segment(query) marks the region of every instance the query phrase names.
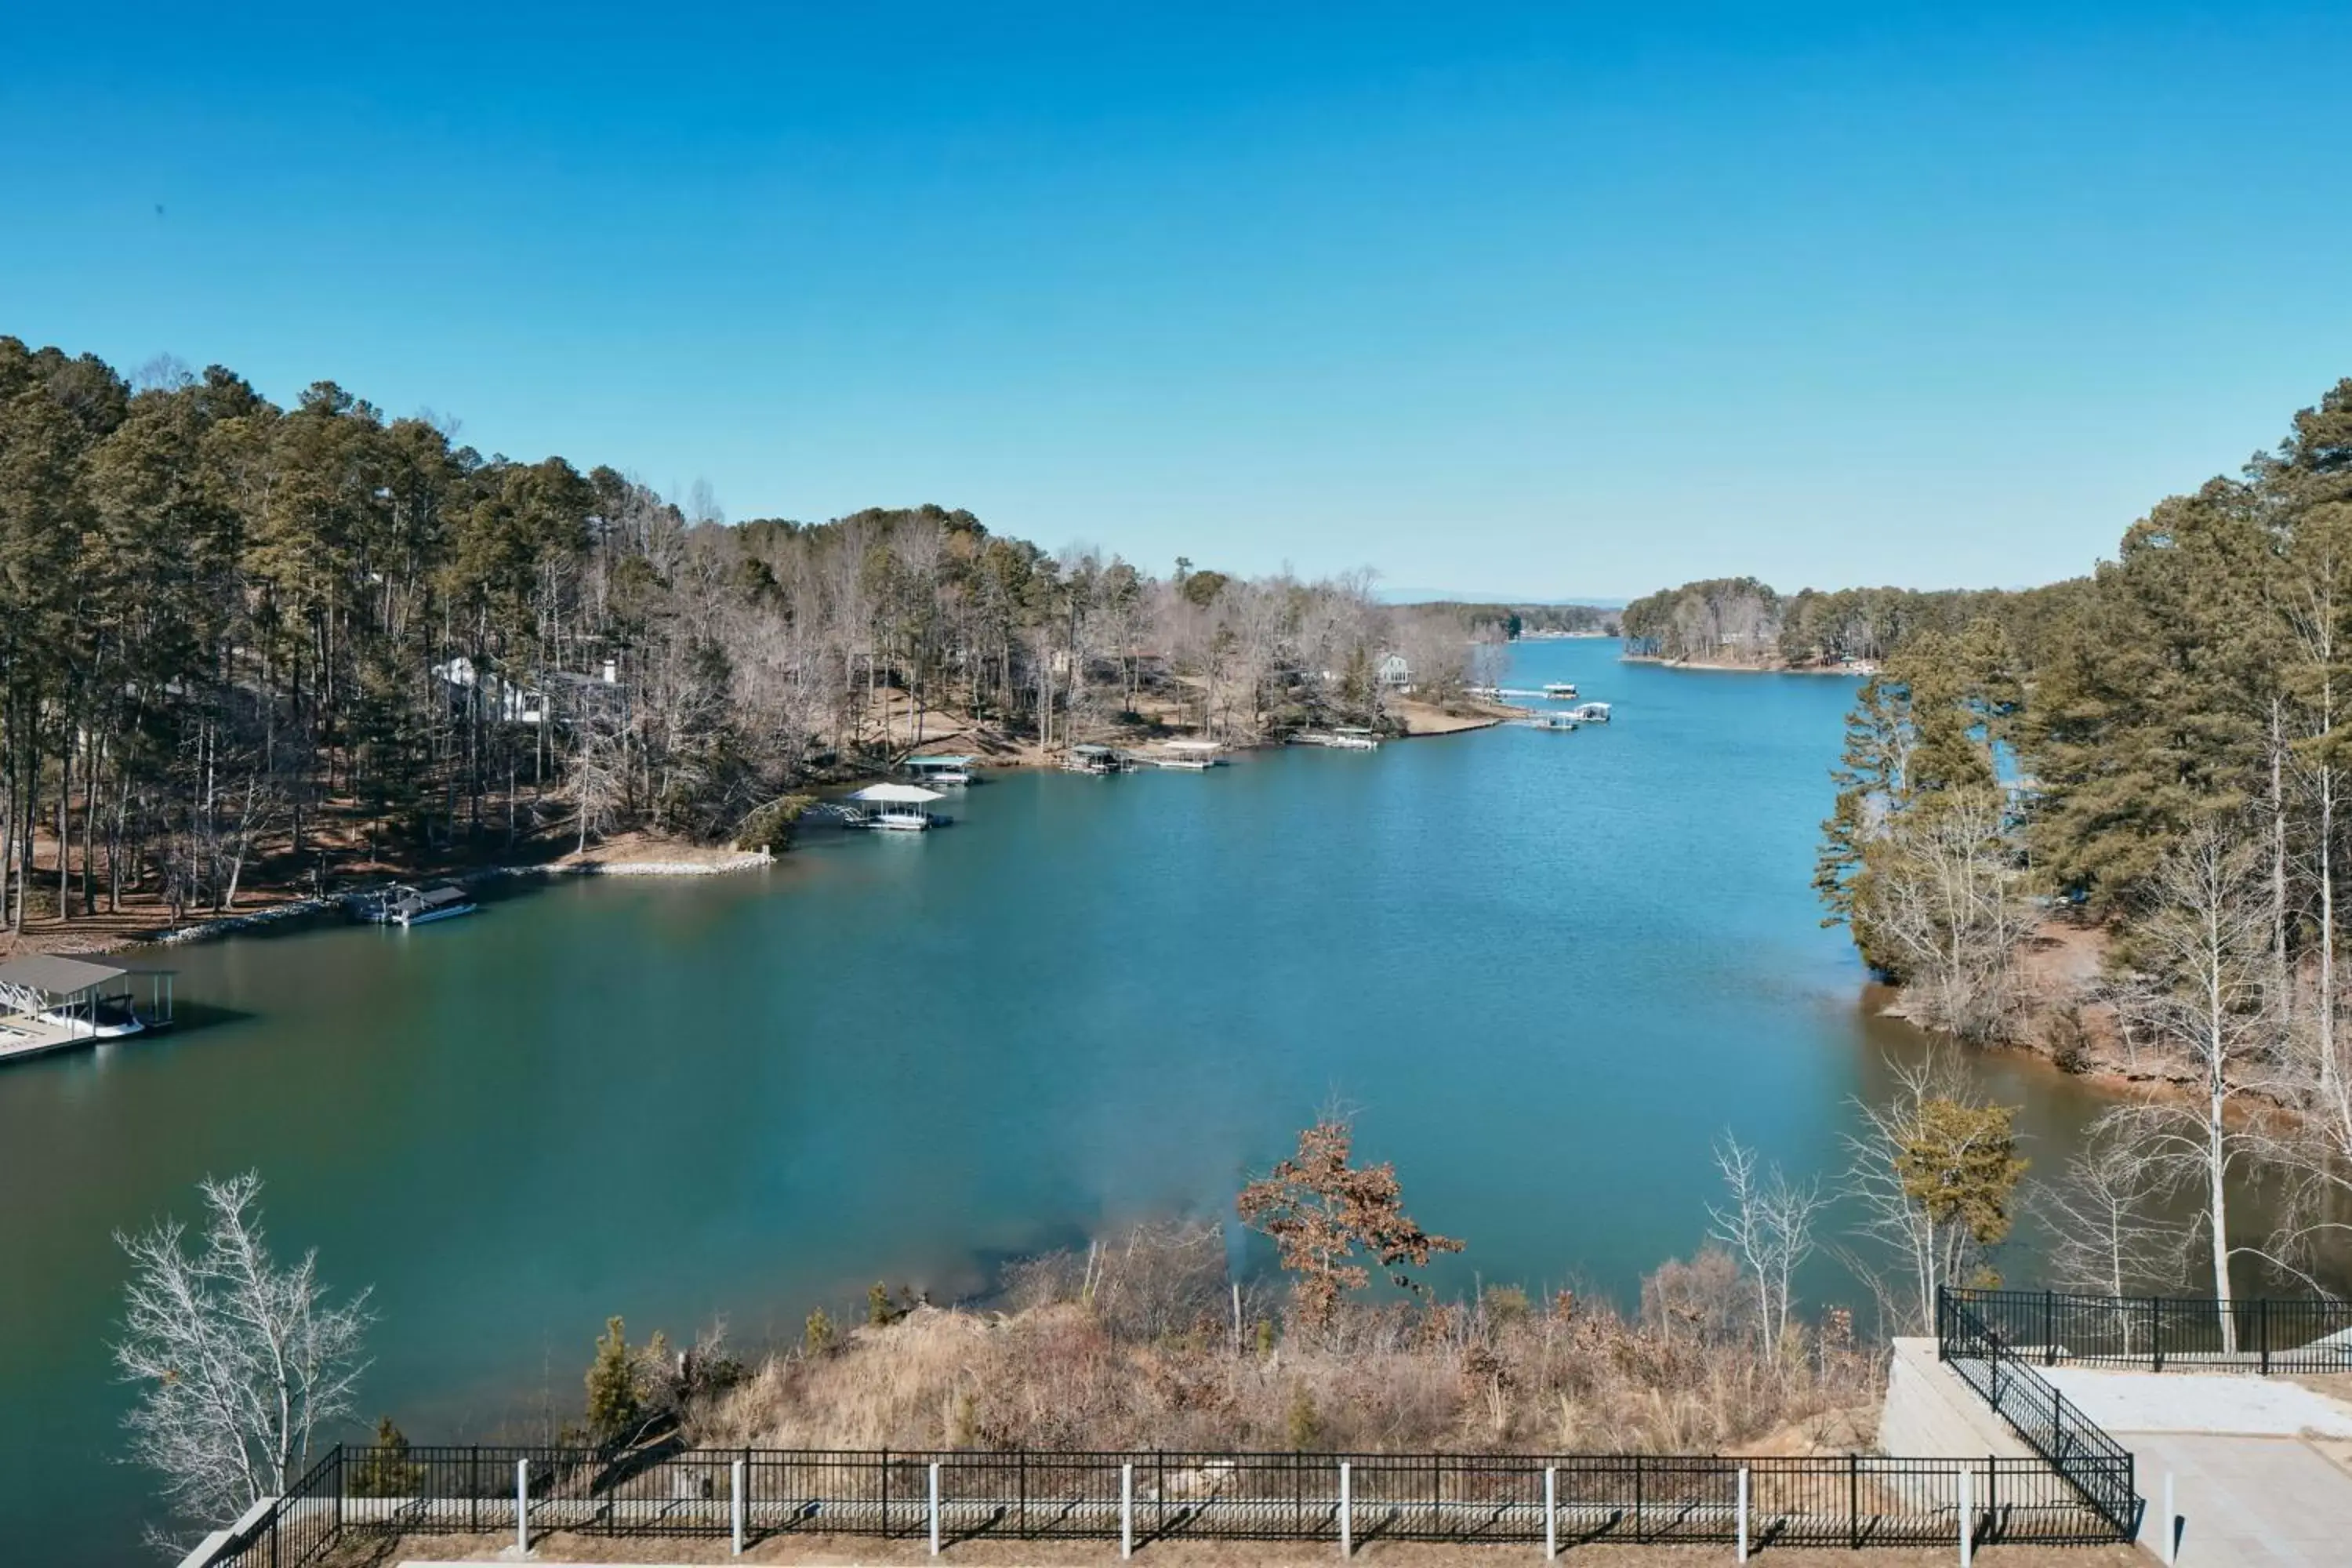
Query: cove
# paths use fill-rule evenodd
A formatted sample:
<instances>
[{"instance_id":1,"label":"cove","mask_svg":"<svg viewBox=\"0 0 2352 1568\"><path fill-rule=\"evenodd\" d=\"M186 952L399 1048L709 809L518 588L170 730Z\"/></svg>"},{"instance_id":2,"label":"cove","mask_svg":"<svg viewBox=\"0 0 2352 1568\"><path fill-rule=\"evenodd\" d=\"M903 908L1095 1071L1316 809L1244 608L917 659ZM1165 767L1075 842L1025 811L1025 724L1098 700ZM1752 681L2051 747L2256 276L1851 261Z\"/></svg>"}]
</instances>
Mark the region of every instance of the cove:
<instances>
[{"instance_id":1,"label":"cove","mask_svg":"<svg viewBox=\"0 0 2352 1568\"><path fill-rule=\"evenodd\" d=\"M722 1315L740 1345L794 1337L812 1305L844 1310L877 1278L952 1295L982 1288L997 1259L1147 1214L1227 1215L1241 1175L1287 1152L1292 1131L1328 1101L1356 1108L1364 1155L1397 1161L1416 1217L1469 1245L1435 1275L1446 1289L1500 1280L1632 1295L1643 1272L1700 1244L1717 1186L1709 1144L1727 1128L1801 1175L1842 1166L1850 1095L1873 1093L1912 1033L1870 1016L1844 934L1822 929L1807 880L1851 679L1681 671L1619 662L1613 641L1520 644L1510 683L1568 679L1616 706L1617 723L1563 735L1506 728L1351 753L1298 749L1249 754L1207 774L999 775L949 804L958 825L932 835L813 836L768 871L705 881L578 880L520 888L476 919L406 932L336 926L194 946L163 955L199 1027L0 1073L0 1531L56 1564L135 1563L150 1479L118 1464L124 1397L107 1360L123 1269L109 1233L193 1208L196 1178L257 1166L279 1251L318 1247L330 1281L374 1287L379 1321L362 1414L390 1413L417 1440L486 1440L549 1411L575 1414L590 1344L608 1313L682 1334ZM2054 1163L2097 1101L2055 1076L1991 1065L2037 1159Z\"/></svg>"}]
</instances>

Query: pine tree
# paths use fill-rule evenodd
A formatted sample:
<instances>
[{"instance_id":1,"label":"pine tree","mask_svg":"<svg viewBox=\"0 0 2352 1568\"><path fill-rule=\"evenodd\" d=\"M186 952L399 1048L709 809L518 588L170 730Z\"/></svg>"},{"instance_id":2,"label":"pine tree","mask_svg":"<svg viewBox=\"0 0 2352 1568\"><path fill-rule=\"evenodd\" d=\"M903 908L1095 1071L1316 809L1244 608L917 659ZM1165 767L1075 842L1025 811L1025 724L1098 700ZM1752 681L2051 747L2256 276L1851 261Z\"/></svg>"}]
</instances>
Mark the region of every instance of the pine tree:
<instances>
[{"instance_id":1,"label":"pine tree","mask_svg":"<svg viewBox=\"0 0 2352 1568\"><path fill-rule=\"evenodd\" d=\"M641 1418L642 1405L635 1363L625 1342L622 1317L608 1318L605 1334L597 1341L594 1357L587 1373L585 1417L590 1436L600 1446L616 1446L634 1435Z\"/></svg>"}]
</instances>

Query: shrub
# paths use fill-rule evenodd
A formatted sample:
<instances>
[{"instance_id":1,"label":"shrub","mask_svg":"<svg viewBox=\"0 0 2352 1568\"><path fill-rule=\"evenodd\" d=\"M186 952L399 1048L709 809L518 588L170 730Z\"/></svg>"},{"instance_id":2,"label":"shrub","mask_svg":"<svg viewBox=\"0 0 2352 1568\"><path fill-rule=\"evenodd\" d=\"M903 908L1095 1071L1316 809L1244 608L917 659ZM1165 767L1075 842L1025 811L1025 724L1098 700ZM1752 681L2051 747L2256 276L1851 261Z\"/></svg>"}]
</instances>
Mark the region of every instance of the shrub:
<instances>
[{"instance_id":1,"label":"shrub","mask_svg":"<svg viewBox=\"0 0 2352 1568\"><path fill-rule=\"evenodd\" d=\"M816 803L814 796L790 794L753 811L741 824L733 838L736 848L745 850L771 849L789 846L800 817Z\"/></svg>"},{"instance_id":2,"label":"shrub","mask_svg":"<svg viewBox=\"0 0 2352 1568\"><path fill-rule=\"evenodd\" d=\"M614 1446L633 1436L642 1415L635 1366L625 1342L622 1317L609 1317L605 1334L597 1342L595 1354L586 1375L586 1421L590 1436L599 1446Z\"/></svg>"},{"instance_id":3,"label":"shrub","mask_svg":"<svg viewBox=\"0 0 2352 1568\"><path fill-rule=\"evenodd\" d=\"M1295 1450L1305 1451L1317 1447L1323 1433L1323 1425L1312 1394L1303 1383L1296 1386L1286 1416L1286 1435L1290 1447Z\"/></svg>"},{"instance_id":4,"label":"shrub","mask_svg":"<svg viewBox=\"0 0 2352 1568\"><path fill-rule=\"evenodd\" d=\"M415 1495L421 1489L422 1468L409 1461L410 1442L388 1415L379 1418L372 1448L353 1465L347 1487L352 1495L362 1497L404 1497Z\"/></svg>"},{"instance_id":5,"label":"shrub","mask_svg":"<svg viewBox=\"0 0 2352 1568\"><path fill-rule=\"evenodd\" d=\"M1523 1321L1532 1312L1532 1305L1527 1290L1519 1286L1499 1285L1486 1288L1481 1300L1486 1314L1497 1326L1507 1326Z\"/></svg>"},{"instance_id":6,"label":"shrub","mask_svg":"<svg viewBox=\"0 0 2352 1568\"><path fill-rule=\"evenodd\" d=\"M2093 1068L2090 1036L2082 1020L2079 1010L2070 1008L2052 1015L2043 1030L2044 1045L2054 1065L2063 1072L2081 1075Z\"/></svg>"}]
</instances>

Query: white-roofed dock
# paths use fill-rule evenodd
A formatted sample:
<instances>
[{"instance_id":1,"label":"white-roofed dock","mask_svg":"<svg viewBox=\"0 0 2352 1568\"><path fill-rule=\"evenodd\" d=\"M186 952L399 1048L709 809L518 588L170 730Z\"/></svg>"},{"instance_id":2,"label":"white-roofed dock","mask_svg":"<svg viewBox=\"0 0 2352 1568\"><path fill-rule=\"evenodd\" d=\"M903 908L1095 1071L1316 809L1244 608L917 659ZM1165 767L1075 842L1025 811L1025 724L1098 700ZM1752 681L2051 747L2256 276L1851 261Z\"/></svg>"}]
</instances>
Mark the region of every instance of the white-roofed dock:
<instances>
[{"instance_id":1,"label":"white-roofed dock","mask_svg":"<svg viewBox=\"0 0 2352 1568\"><path fill-rule=\"evenodd\" d=\"M138 972L148 983L149 1000L143 1009L134 1004L134 972L86 959L36 953L0 963L0 1062L128 1037L170 1023L172 1016L172 973L167 971Z\"/></svg>"}]
</instances>

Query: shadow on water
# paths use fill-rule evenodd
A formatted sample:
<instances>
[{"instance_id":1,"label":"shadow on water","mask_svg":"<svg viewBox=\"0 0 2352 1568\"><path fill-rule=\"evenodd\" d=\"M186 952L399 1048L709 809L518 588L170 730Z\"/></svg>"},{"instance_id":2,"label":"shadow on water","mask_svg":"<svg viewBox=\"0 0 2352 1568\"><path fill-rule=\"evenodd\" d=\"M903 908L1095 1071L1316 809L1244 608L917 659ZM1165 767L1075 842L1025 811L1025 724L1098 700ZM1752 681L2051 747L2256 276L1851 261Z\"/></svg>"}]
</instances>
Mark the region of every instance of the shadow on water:
<instances>
[{"instance_id":1,"label":"shadow on water","mask_svg":"<svg viewBox=\"0 0 2352 1568\"><path fill-rule=\"evenodd\" d=\"M247 1011L201 999L174 1000L172 1021L166 1027L154 1031L148 1040L152 1044L162 1044L169 1040L200 1035L207 1031L250 1021L255 1016Z\"/></svg>"}]
</instances>

